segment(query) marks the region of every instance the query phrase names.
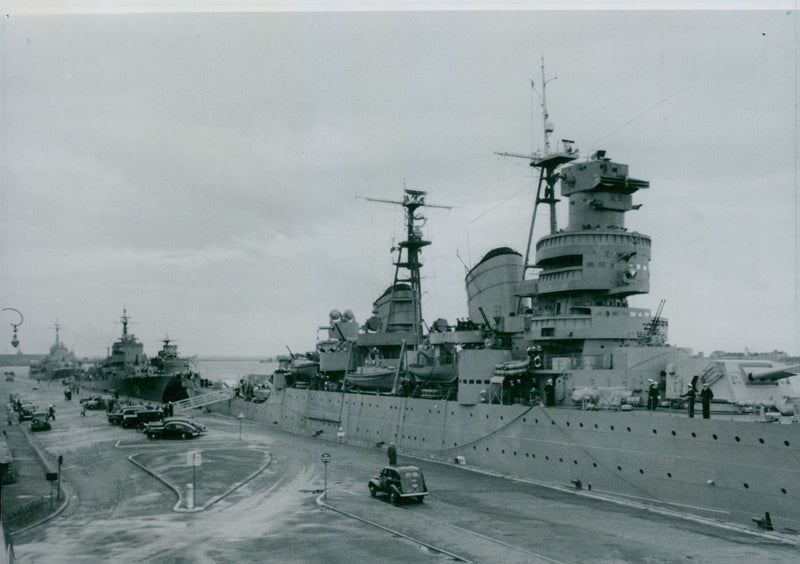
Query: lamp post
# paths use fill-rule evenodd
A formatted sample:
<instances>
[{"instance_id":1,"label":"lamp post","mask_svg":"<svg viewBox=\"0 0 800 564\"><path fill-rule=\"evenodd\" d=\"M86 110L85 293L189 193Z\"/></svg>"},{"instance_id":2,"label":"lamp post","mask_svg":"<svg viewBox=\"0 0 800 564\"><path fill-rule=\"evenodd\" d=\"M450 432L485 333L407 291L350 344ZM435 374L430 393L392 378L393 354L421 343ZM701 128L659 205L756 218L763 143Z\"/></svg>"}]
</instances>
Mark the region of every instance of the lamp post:
<instances>
[{"instance_id":1,"label":"lamp post","mask_svg":"<svg viewBox=\"0 0 800 564\"><path fill-rule=\"evenodd\" d=\"M19 316L21 320L17 323L11 323L13 330L13 335L11 343L14 348L17 348L19 341L17 331L18 326L22 324L24 319L22 314L19 310L12 308L3 308L3 311L15 311Z\"/></svg>"}]
</instances>

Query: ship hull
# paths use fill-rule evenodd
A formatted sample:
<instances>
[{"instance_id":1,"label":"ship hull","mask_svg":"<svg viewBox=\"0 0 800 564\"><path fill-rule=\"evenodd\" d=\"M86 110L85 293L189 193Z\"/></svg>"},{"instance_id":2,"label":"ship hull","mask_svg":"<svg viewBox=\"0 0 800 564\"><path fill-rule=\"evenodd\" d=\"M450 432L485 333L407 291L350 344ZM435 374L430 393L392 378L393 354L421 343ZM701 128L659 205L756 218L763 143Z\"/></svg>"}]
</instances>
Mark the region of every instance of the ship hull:
<instances>
[{"instance_id":1,"label":"ship hull","mask_svg":"<svg viewBox=\"0 0 800 564\"><path fill-rule=\"evenodd\" d=\"M147 401L162 403L186 399L189 395L182 379L174 376L151 376L147 377L135 377L112 379L86 380L81 382L82 387L105 393L118 393L122 396L140 399Z\"/></svg>"},{"instance_id":2,"label":"ship hull","mask_svg":"<svg viewBox=\"0 0 800 564\"><path fill-rule=\"evenodd\" d=\"M467 465L512 476L572 488L577 481L595 491L666 506L670 508L724 521L752 524L751 519L769 512L777 528L800 529L800 429L797 425L773 425L717 419L690 419L675 412L622 412L482 404L469 405L421 399L355 394L335 394L322 391L287 389L275 391L266 403L258 404L237 400L212 406L212 410L234 416L242 412L247 419L277 424L289 431L334 437L341 426L349 442L366 445L393 442L405 453L451 462L462 456ZM400 408L404 416L387 418L387 411Z\"/></svg>"}]
</instances>

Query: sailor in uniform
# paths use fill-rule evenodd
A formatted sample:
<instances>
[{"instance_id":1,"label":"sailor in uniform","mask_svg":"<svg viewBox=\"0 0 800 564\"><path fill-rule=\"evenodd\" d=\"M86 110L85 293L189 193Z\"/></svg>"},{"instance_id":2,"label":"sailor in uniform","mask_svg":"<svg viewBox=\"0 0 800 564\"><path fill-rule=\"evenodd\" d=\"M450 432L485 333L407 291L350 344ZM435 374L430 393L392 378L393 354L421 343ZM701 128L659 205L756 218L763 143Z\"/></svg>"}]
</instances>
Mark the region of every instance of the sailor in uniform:
<instances>
[{"instance_id":1,"label":"sailor in uniform","mask_svg":"<svg viewBox=\"0 0 800 564\"><path fill-rule=\"evenodd\" d=\"M547 406L553 406L555 403L555 389L554 384L552 379L548 379L545 385L545 397Z\"/></svg>"},{"instance_id":2,"label":"sailor in uniform","mask_svg":"<svg viewBox=\"0 0 800 564\"><path fill-rule=\"evenodd\" d=\"M704 420L710 418L710 400L714 397L713 393L710 388L708 383L705 383L701 392L700 392L702 407L702 412Z\"/></svg>"},{"instance_id":3,"label":"sailor in uniform","mask_svg":"<svg viewBox=\"0 0 800 564\"><path fill-rule=\"evenodd\" d=\"M658 391L657 384L654 380L649 380L650 384L648 394L648 410L656 410L658 402Z\"/></svg>"}]
</instances>

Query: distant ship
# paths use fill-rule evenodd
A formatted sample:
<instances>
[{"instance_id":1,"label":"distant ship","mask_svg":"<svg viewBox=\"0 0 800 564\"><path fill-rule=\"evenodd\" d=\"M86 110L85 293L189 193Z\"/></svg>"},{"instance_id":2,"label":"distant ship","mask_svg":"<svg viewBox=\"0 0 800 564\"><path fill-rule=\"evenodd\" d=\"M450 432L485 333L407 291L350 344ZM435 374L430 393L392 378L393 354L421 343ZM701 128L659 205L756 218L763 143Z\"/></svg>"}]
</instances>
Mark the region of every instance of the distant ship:
<instances>
[{"instance_id":1,"label":"distant ship","mask_svg":"<svg viewBox=\"0 0 800 564\"><path fill-rule=\"evenodd\" d=\"M237 399L209 407L218 412L265 422L296 432L335 438L340 430L354 444L395 444L401 452L427 459L454 462L508 475L648 503L723 521L768 524L777 531L800 531L800 367L767 360L706 358L669 345L663 299L656 312L628 305L630 296L649 293L651 237L624 227L625 213L639 208L632 196L650 185L629 175L627 166L598 151L583 161L568 139L551 151L549 138L553 131L544 102L544 151L519 155L540 173L535 203L549 206L549 231L532 249L535 209L524 255L506 246L489 251L466 275L468 318L451 325L443 320L422 333L418 250L426 243L414 223L425 203L423 193L405 191L407 238L399 246L409 254L397 258L394 284L375 303L375 314L354 334L334 329L341 318L331 317L333 333L320 342L320 375L326 386L307 389L291 388L277 372L268 401L257 405ZM686 401L701 388L713 391L709 419L698 417L687 417ZM569 200L569 223L559 229L556 219L556 188L560 184L561 195ZM370 367L394 368L380 375ZM326 373L321 366L337 366Z\"/></svg>"},{"instance_id":2,"label":"distant ship","mask_svg":"<svg viewBox=\"0 0 800 564\"><path fill-rule=\"evenodd\" d=\"M40 380L57 380L70 378L77 375L81 369L80 364L73 352L68 349L60 340L59 333L61 326L57 322L54 327L55 329L55 342L50 348L48 355L41 359L30 363L30 377Z\"/></svg>"},{"instance_id":3,"label":"distant ship","mask_svg":"<svg viewBox=\"0 0 800 564\"><path fill-rule=\"evenodd\" d=\"M129 317L125 308L121 319L123 328L121 337L112 345L110 354L87 374L82 383L85 387L106 392L116 392L123 396L133 397L161 403L180 400L188 398L192 389L203 384L193 366L192 360L180 357L174 344L168 339L163 340L163 347L151 362L143 351L144 347L128 329Z\"/></svg>"}]
</instances>

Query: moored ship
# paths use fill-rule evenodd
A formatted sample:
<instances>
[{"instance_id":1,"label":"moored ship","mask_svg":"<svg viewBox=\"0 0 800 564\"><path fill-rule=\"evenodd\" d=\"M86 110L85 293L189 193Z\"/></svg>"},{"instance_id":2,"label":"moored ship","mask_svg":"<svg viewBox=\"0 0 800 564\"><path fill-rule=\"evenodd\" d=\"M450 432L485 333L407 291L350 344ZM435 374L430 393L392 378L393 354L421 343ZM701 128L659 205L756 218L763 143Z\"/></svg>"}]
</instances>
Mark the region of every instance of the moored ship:
<instances>
[{"instance_id":1,"label":"moored ship","mask_svg":"<svg viewBox=\"0 0 800 564\"><path fill-rule=\"evenodd\" d=\"M57 380L70 378L76 375L80 372L80 363L72 351L70 351L64 343L60 341L59 333L61 325L57 322L54 327L55 329L55 343L50 347L48 355L37 361L30 362L30 377L40 380Z\"/></svg>"},{"instance_id":2,"label":"moored ship","mask_svg":"<svg viewBox=\"0 0 800 564\"><path fill-rule=\"evenodd\" d=\"M649 182L630 177L627 165L610 159L602 150L581 161L570 140L551 152L549 142L551 132L545 107L545 147L542 153L515 156L526 159L541 173L535 203L550 206L550 230L532 249L534 210L525 255L505 246L487 253L466 275L469 318L453 326L438 322L426 335L418 334L418 286L398 287L397 274L392 289L411 304L403 338L389 339L385 316L365 325L353 341L355 351L371 351L370 343L414 380L410 389L374 387L365 393L335 393L276 385L267 402L257 405L237 400L211 409L279 425L292 431L332 437L342 428L349 442L366 445L393 443L406 454L459 463L547 484L573 487L715 519L749 524L769 512L771 527L784 532L800 531L800 396L799 367L767 360L704 358L668 344L668 321L662 316L663 300L654 315L649 309L631 307L628 298L649 293L651 239L647 235L625 228L625 214L638 208L633 194L649 188ZM714 395L703 417L689 417L685 405L701 387ZM569 202L569 224L559 229L556 216L556 186ZM348 375L368 365L354 352ZM456 393L428 394L435 381ZM397 259L398 269L414 261Z\"/></svg>"},{"instance_id":3,"label":"moored ship","mask_svg":"<svg viewBox=\"0 0 800 564\"><path fill-rule=\"evenodd\" d=\"M144 352L143 344L128 330L129 316L124 308L121 320L123 328L121 337L112 345L109 355L89 372L82 381L83 386L100 391L115 392L123 396L128 396L161 403L186 399L198 375L193 371L191 359L182 358L178 355L177 348L168 338L163 340L164 345L152 362Z\"/></svg>"}]
</instances>

